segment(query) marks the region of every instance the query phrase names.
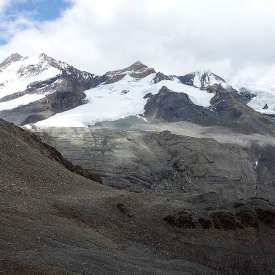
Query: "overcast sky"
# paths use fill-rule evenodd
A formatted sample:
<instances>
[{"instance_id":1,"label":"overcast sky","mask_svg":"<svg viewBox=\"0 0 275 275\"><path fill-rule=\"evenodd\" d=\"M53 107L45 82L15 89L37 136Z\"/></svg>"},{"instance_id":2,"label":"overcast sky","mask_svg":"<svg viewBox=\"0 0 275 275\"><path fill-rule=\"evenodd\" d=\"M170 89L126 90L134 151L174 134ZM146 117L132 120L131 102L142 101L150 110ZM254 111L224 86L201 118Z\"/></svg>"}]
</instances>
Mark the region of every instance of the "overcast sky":
<instances>
[{"instance_id":1,"label":"overcast sky","mask_svg":"<svg viewBox=\"0 0 275 275\"><path fill-rule=\"evenodd\" d=\"M0 0L0 59L4 58L13 52L18 52L24 55L29 55L45 52L50 55L68 62L82 69L95 73L102 73L109 70L126 66L138 60L163 72L173 74L182 74L201 69L210 70L226 78L241 81L252 81L255 76L272 83L275 73L275 0L130 0Z\"/></svg>"}]
</instances>

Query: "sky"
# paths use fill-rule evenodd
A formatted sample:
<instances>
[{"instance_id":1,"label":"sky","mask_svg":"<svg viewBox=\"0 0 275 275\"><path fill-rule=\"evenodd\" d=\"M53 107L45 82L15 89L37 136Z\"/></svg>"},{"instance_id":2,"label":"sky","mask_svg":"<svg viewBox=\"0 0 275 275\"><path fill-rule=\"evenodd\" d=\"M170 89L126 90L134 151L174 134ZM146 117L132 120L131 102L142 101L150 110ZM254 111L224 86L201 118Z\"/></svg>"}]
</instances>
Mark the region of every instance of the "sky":
<instances>
[{"instance_id":1,"label":"sky","mask_svg":"<svg viewBox=\"0 0 275 275\"><path fill-rule=\"evenodd\" d=\"M131 0L0 0L0 60L15 52L28 56L44 52L51 56L67 62L81 69L100 74L110 70L125 67L139 60L147 65L165 73L180 75L197 70L210 70L230 81L244 85L254 82L258 85L275 85L275 0L269 0L141 0L137 1Z\"/></svg>"}]
</instances>

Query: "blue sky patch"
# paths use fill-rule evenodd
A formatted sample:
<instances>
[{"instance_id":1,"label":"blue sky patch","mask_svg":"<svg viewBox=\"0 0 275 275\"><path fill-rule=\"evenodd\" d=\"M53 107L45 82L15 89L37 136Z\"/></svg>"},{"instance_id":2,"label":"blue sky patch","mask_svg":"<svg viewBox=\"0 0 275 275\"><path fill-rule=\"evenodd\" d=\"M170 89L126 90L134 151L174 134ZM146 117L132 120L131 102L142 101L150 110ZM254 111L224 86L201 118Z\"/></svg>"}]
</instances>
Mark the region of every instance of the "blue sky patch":
<instances>
[{"instance_id":1,"label":"blue sky patch","mask_svg":"<svg viewBox=\"0 0 275 275\"><path fill-rule=\"evenodd\" d=\"M63 0L27 0L25 1L17 1L8 8L6 12L6 15L11 18L14 18L19 15L22 14L33 20L38 21L50 21L55 19L59 17L64 10L68 9L71 5L69 1Z\"/></svg>"},{"instance_id":2,"label":"blue sky patch","mask_svg":"<svg viewBox=\"0 0 275 275\"><path fill-rule=\"evenodd\" d=\"M8 43L9 37L13 35L5 30L5 25L7 26L11 23L16 21L16 19L23 16L24 17L31 21L42 22L48 21L52 21L60 17L65 10L70 8L72 4L67 0L13 0L7 8L4 13L5 14L0 15L0 45ZM23 24L16 27L23 29L27 26Z\"/></svg>"},{"instance_id":3,"label":"blue sky patch","mask_svg":"<svg viewBox=\"0 0 275 275\"><path fill-rule=\"evenodd\" d=\"M2 45L6 43L7 41L7 39L3 37L0 36L0 45ZM1 32L1 28L0 30Z\"/></svg>"}]
</instances>

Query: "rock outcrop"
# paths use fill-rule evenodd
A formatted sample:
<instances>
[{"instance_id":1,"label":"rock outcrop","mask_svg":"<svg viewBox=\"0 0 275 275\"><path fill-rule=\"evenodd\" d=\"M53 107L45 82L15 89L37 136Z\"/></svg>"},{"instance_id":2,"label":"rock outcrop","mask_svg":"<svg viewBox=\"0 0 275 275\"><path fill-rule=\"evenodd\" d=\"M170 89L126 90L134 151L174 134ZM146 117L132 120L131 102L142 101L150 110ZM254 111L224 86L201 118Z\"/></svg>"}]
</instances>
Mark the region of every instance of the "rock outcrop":
<instances>
[{"instance_id":1,"label":"rock outcrop","mask_svg":"<svg viewBox=\"0 0 275 275\"><path fill-rule=\"evenodd\" d=\"M132 77L136 79L140 79L146 77L151 74L155 73L155 70L152 68L150 68L139 61L138 61L127 67L125 68L120 70L112 71L106 73L103 77L105 81L104 83L106 84L110 84L121 80L122 79L128 74Z\"/></svg>"},{"instance_id":2,"label":"rock outcrop","mask_svg":"<svg viewBox=\"0 0 275 275\"><path fill-rule=\"evenodd\" d=\"M170 122L181 121L186 121L205 126L221 126L230 128L234 131L246 133L257 133L274 135L275 131L275 125L273 121L259 113L256 112L245 104L236 90L232 88L225 89L221 86L214 86L208 89L210 93L214 93L215 95L211 101L211 106L208 108L196 105L191 101L188 95L183 92L177 93L170 90L165 86L160 89L159 93L152 95L149 94L145 97L148 98L145 108L144 116L149 119L156 119Z\"/></svg>"}]
</instances>

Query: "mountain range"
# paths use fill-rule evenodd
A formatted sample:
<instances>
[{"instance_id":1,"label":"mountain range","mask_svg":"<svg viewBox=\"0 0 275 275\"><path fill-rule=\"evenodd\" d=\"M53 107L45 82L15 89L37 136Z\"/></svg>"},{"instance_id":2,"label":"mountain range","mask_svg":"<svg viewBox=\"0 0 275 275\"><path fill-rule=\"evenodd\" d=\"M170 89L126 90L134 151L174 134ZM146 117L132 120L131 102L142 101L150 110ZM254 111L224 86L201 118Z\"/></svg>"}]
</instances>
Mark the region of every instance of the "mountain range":
<instances>
[{"instance_id":1,"label":"mountain range","mask_svg":"<svg viewBox=\"0 0 275 275\"><path fill-rule=\"evenodd\" d=\"M266 107L270 101L263 101L261 112L250 107L258 96L246 88L236 90L221 77L211 72L195 72L181 76L167 75L143 64L138 61L128 67L98 75L78 70L72 66L43 54L33 57L24 57L18 54L13 54L0 64L0 111L0 117L39 134L43 141L58 149L65 157L73 163L100 177L105 184L131 190L177 190L194 192L194 184L200 193L205 191L205 186L220 181L234 189L236 180L241 182L243 190L238 197L247 197L259 183L266 187L260 193L269 200L273 193L272 188L275 176L269 161L273 161L273 153L266 157L266 149L258 145L265 144L273 152L275 124L272 119L272 110ZM180 138L184 144L186 136L194 138L188 146L192 156L182 162L177 159L185 159L187 154L184 149L177 146L176 152L170 152L170 147L165 144ZM164 139L159 146L155 146L154 141ZM228 143L237 147L232 151ZM225 151L224 162L219 161ZM244 155L240 163L237 155ZM207 138L211 139L214 143L209 145ZM161 133L165 131L169 132L165 135ZM226 149L223 151L220 144Z\"/></svg>"},{"instance_id":2,"label":"mountain range","mask_svg":"<svg viewBox=\"0 0 275 275\"><path fill-rule=\"evenodd\" d=\"M150 94L155 95L164 86L175 92L187 94L192 103L213 111L214 99L218 93L212 89L219 86L230 94L246 103L257 111L273 115L274 107L268 94L263 97L263 92L256 93L244 88L237 90L233 89L224 79L210 72L196 72L181 76L167 75L148 67L139 61L124 69L109 72L100 76L79 70L63 62L54 59L44 54L32 57L24 57L16 53L9 57L0 64L0 117L20 125L32 124L36 123L38 127L63 126L84 126L105 120L114 120L133 115L144 115L144 108L147 101L146 95Z\"/></svg>"},{"instance_id":3,"label":"mountain range","mask_svg":"<svg viewBox=\"0 0 275 275\"><path fill-rule=\"evenodd\" d=\"M68 64L43 54L32 57L25 57L14 53L0 64L0 273L16 275L35 274L103 274L186 274L265 275L274 274L275 187L275 123L273 117L275 106L271 91L241 87L237 89L221 77L211 72L196 72L180 75L171 75L160 72L138 61L128 67L99 75L79 70Z\"/></svg>"}]
</instances>

